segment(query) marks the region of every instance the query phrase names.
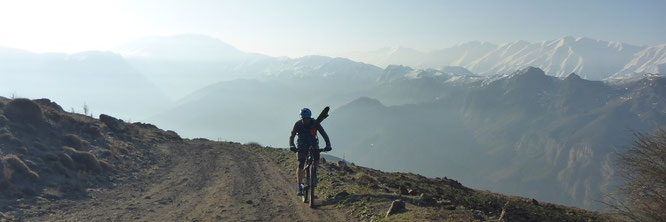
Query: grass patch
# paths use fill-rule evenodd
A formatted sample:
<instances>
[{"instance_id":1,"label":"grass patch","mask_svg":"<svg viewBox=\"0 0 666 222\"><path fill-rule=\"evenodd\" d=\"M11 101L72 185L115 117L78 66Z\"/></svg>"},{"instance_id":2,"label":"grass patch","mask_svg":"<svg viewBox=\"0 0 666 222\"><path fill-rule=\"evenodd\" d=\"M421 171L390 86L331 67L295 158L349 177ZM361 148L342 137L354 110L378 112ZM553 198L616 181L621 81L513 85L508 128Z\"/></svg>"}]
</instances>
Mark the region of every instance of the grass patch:
<instances>
[{"instance_id":1,"label":"grass patch","mask_svg":"<svg viewBox=\"0 0 666 222\"><path fill-rule=\"evenodd\" d=\"M65 150L66 154L70 155L72 160L75 162L79 169L87 171L100 172L102 171L102 167L99 160L96 157L96 156L89 152L85 151L79 151L73 148L69 147L64 147L63 149Z\"/></svg>"},{"instance_id":2,"label":"grass patch","mask_svg":"<svg viewBox=\"0 0 666 222\"><path fill-rule=\"evenodd\" d=\"M57 200L62 198L63 197L63 193L60 191L56 189L51 188L47 188L42 191L42 195L41 196L49 200Z\"/></svg>"},{"instance_id":3,"label":"grass patch","mask_svg":"<svg viewBox=\"0 0 666 222\"><path fill-rule=\"evenodd\" d=\"M2 158L6 164L5 168L8 169L9 173L5 173L5 178L8 182L14 179L14 175L21 175L26 177L31 180L36 181L40 179L39 175L35 172L23 161L17 156L13 154L10 154Z\"/></svg>"}]
</instances>

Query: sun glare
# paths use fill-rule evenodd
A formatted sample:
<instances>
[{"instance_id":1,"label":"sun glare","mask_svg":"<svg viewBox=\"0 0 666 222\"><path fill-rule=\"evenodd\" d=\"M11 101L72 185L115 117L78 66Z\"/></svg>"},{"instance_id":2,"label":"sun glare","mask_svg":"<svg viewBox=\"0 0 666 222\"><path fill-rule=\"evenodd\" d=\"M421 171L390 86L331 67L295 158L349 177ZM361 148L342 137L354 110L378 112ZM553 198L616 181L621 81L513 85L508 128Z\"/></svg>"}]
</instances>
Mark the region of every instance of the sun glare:
<instances>
[{"instance_id":1,"label":"sun glare","mask_svg":"<svg viewBox=\"0 0 666 222\"><path fill-rule=\"evenodd\" d=\"M0 6L0 26L2 30L0 37L0 45L17 48L25 49L35 52L63 52L70 53L87 50L106 50L123 42L128 41L143 35L148 35L151 30L145 19L139 16L131 9L118 4L114 4L110 1L92 1L71 0L67 1L3 1Z\"/></svg>"}]
</instances>

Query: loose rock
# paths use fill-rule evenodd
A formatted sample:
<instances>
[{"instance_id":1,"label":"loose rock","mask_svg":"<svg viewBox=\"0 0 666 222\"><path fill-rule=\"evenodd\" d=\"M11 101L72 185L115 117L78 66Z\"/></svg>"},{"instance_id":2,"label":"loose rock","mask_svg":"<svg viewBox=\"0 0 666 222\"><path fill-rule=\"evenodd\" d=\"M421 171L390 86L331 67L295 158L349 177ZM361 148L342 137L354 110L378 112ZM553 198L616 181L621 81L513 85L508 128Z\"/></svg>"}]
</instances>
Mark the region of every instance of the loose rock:
<instances>
[{"instance_id":1,"label":"loose rock","mask_svg":"<svg viewBox=\"0 0 666 222\"><path fill-rule=\"evenodd\" d=\"M115 118L111 116L105 114L101 114L99 117L100 120L112 130L118 132L123 132L127 129L126 128L123 121Z\"/></svg>"},{"instance_id":2,"label":"loose rock","mask_svg":"<svg viewBox=\"0 0 666 222\"><path fill-rule=\"evenodd\" d=\"M387 212L386 217L387 217L393 214L398 213L405 210L405 204L402 200L398 199L393 201L388 211Z\"/></svg>"}]
</instances>

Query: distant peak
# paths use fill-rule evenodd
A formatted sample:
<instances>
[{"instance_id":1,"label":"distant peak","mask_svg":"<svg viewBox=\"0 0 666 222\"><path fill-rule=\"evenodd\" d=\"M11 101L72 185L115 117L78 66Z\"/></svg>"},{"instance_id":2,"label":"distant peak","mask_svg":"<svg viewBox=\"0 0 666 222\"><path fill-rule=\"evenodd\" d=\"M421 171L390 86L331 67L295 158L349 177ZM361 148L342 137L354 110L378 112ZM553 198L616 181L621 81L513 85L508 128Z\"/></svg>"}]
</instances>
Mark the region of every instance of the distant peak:
<instances>
[{"instance_id":1,"label":"distant peak","mask_svg":"<svg viewBox=\"0 0 666 222\"><path fill-rule=\"evenodd\" d=\"M476 75L464 67L458 66L445 66L442 68L438 70L445 73L447 73L459 75Z\"/></svg>"},{"instance_id":2,"label":"distant peak","mask_svg":"<svg viewBox=\"0 0 666 222\"><path fill-rule=\"evenodd\" d=\"M349 105L353 105L372 106L378 106L383 107L384 105L378 100L373 98L367 97L361 97L349 103Z\"/></svg>"},{"instance_id":3,"label":"distant peak","mask_svg":"<svg viewBox=\"0 0 666 222\"><path fill-rule=\"evenodd\" d=\"M576 41L579 38L577 37L569 36L565 36L559 39L559 40L563 42L568 43Z\"/></svg>"},{"instance_id":4,"label":"distant peak","mask_svg":"<svg viewBox=\"0 0 666 222\"><path fill-rule=\"evenodd\" d=\"M599 40L590 39L592 38L582 37L576 37L575 40L576 42L583 41L597 41Z\"/></svg>"},{"instance_id":5,"label":"distant peak","mask_svg":"<svg viewBox=\"0 0 666 222\"><path fill-rule=\"evenodd\" d=\"M581 78L580 76L575 73L572 73L568 75L565 79L565 81L569 81L580 80Z\"/></svg>"},{"instance_id":6,"label":"distant peak","mask_svg":"<svg viewBox=\"0 0 666 222\"><path fill-rule=\"evenodd\" d=\"M488 42L482 41L468 41L470 42L466 42L453 46L456 47L471 47L488 46L494 46L494 44Z\"/></svg>"},{"instance_id":7,"label":"distant peak","mask_svg":"<svg viewBox=\"0 0 666 222\"><path fill-rule=\"evenodd\" d=\"M390 64L392 65L388 65L385 69L385 71L404 70L410 70L408 71L414 70L411 67L402 65Z\"/></svg>"},{"instance_id":8,"label":"distant peak","mask_svg":"<svg viewBox=\"0 0 666 222\"><path fill-rule=\"evenodd\" d=\"M515 72L514 75L519 76L546 76L545 72L542 69L530 66L529 66Z\"/></svg>"}]
</instances>

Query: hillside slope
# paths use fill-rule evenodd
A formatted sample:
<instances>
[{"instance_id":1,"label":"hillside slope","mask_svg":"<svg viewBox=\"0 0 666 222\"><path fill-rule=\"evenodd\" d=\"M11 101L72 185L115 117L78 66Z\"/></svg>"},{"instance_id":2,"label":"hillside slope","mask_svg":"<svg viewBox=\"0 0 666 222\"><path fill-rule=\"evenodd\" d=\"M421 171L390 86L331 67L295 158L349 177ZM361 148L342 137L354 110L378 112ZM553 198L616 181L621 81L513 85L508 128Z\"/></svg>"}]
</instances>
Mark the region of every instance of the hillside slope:
<instances>
[{"instance_id":1,"label":"hillside slope","mask_svg":"<svg viewBox=\"0 0 666 222\"><path fill-rule=\"evenodd\" d=\"M480 221L485 220L536 221L595 221L607 219L598 213L520 198L466 188L456 181L445 178L429 178L409 173L387 173L363 167L323 161L320 165L320 184L317 195L318 208L310 209L295 195L294 182L295 155L286 150L260 146L256 144L243 145L231 142L216 142L203 139L182 139L174 132L161 130L153 125L141 123L127 123L102 114L101 120L62 111L58 105L47 100L7 99L0 97L0 148L1 152L0 203L0 220L39 221L185 221L265 221L269 220L326 221L378 220L401 221L428 220ZM407 208L386 218L386 211L394 200L403 200Z\"/></svg>"},{"instance_id":2,"label":"hillside slope","mask_svg":"<svg viewBox=\"0 0 666 222\"><path fill-rule=\"evenodd\" d=\"M102 114L102 121L78 114L66 113L56 104L44 99L32 101L25 99L8 100L0 97L0 149L2 154L0 185L0 219L37 221L114 220L180 221L187 220L199 221L282 220L295 219L305 221L320 219L331 221L344 221L349 219L331 206L322 206L320 211L312 211L295 196L293 173L283 169L274 162L237 143L215 142L204 140L182 140L175 132L161 130L149 124L137 123L129 124Z\"/></svg>"}]
</instances>

